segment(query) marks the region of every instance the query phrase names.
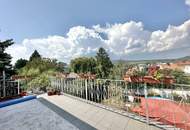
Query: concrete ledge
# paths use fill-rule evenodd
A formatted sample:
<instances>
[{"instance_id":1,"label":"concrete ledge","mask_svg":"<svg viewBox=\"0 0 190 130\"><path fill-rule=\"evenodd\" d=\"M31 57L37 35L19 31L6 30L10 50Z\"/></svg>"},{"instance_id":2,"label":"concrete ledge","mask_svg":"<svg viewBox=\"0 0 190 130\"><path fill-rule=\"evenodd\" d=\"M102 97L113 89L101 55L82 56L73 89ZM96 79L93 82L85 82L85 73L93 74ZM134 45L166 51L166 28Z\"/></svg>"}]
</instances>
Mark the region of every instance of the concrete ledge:
<instances>
[{"instance_id":1,"label":"concrete ledge","mask_svg":"<svg viewBox=\"0 0 190 130\"><path fill-rule=\"evenodd\" d=\"M26 96L16 99L14 99L6 101L0 102L0 108L8 106L19 103L24 102L29 100L36 99L36 96L32 95L28 96Z\"/></svg>"},{"instance_id":2,"label":"concrete ledge","mask_svg":"<svg viewBox=\"0 0 190 130\"><path fill-rule=\"evenodd\" d=\"M119 114L116 110L116 112L106 109L106 107L100 107L100 105L91 104L85 100L77 100L77 98L72 98L72 96L68 96L64 94L59 96L58 95L52 96L48 96L45 94L40 96L42 97L48 101L62 109L68 113L69 113L86 123L99 130L125 130L123 129L130 130L145 130L149 129L154 130L162 130L161 128L151 125L147 125L147 124L137 120L128 117L128 113L125 113L126 115Z\"/></svg>"},{"instance_id":3,"label":"concrete ledge","mask_svg":"<svg viewBox=\"0 0 190 130\"><path fill-rule=\"evenodd\" d=\"M138 115L137 114L133 114L122 110L117 110L119 109L114 108L98 103L91 101L78 97L65 93L61 93L64 95L74 99L77 100L90 104L103 109L107 110L111 112L113 112L117 114L119 114L126 117L130 118L143 123L147 123L146 118ZM150 119L149 119L150 121L148 125L150 126L154 126L163 130L169 130L167 126L171 126L169 127L173 129L171 130L177 130L180 128L175 128L174 126L161 124L158 125L158 124ZM160 121L159 123L161 123Z\"/></svg>"}]
</instances>

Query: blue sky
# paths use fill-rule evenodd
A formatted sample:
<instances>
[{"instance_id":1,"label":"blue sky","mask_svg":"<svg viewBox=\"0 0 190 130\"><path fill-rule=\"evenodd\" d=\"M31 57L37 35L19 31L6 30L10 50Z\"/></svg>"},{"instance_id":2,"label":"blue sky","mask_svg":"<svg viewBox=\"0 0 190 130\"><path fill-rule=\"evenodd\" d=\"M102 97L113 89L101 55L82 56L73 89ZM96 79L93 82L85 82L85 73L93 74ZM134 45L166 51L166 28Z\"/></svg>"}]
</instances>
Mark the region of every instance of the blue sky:
<instances>
[{"instance_id":1,"label":"blue sky","mask_svg":"<svg viewBox=\"0 0 190 130\"><path fill-rule=\"evenodd\" d=\"M176 34L176 30L168 30L168 26L171 25L178 27L183 26L184 22L189 22L190 14L190 4L189 0L131 0L0 0L0 38L1 40L9 38L13 38L16 43L13 47L8 50L15 60L22 57L27 59L34 49L36 49L44 56L52 58L56 58L63 61L67 61L78 56L93 56L97 49L96 46L102 46L106 48L113 59L123 58L121 59L142 59L179 57L181 56L188 55L188 49L183 53L179 51L180 47L171 47L161 48L160 50L156 50L152 47L148 49L144 47L139 49L144 50L140 54L138 49L128 49L130 48L140 46L152 46L153 43L156 47L159 44L163 45L168 39L163 42L163 38L157 38L160 42L156 43L155 39L149 40L156 35L165 35L159 33L158 30L165 32L170 31L170 33L175 32ZM133 28L127 32L135 33L135 37L126 32L121 34L113 35L112 31L120 33L122 29L128 30L126 29ZM190 32L182 32L178 30L180 34L170 35L169 40L171 43L171 36L176 37L176 35L183 35ZM114 51L115 46L119 46L123 47L121 51L123 53L118 53L119 49ZM138 33L143 30L143 33L152 33L150 34L143 34L139 41ZM51 56L47 53L44 47L51 48ZM174 44L179 44L187 40L187 38L177 42ZM190 23L186 23L184 28L188 28ZM187 48L186 43L182 43L181 46ZM109 38L105 40L102 34ZM132 30L137 26L138 30ZM31 44L34 48L29 48ZM69 53L72 53L70 55L64 56ZM95 46L89 43L97 44ZM147 42L142 45L141 42ZM15 54L21 51L21 54ZM23 51L27 54L23 55ZM177 53L174 56L173 52ZM119 35L121 37L114 37ZM122 38L127 40L123 41ZM141 25L138 25L139 21Z\"/></svg>"}]
</instances>

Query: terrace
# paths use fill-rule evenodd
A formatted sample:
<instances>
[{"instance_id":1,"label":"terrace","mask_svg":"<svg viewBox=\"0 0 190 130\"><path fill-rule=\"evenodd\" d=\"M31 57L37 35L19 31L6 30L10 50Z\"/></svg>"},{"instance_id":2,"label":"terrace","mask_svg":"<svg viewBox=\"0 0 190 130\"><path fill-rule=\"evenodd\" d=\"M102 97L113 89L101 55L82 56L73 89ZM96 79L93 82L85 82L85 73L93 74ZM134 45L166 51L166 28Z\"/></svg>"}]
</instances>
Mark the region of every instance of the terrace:
<instances>
[{"instance_id":1,"label":"terrace","mask_svg":"<svg viewBox=\"0 0 190 130\"><path fill-rule=\"evenodd\" d=\"M160 128L153 126L149 126L144 123L131 118L127 116L124 116L103 108L99 106L93 105L88 103L66 95L56 96L50 96L42 95L37 99L35 99L6 107L0 109L0 127L4 130L15 129L13 130L29 129L36 130L34 129L47 130L64 130L77 129L86 130L101 129L99 130L108 129L122 129L120 130L129 129L139 129L144 130L149 129L160 130Z\"/></svg>"},{"instance_id":2,"label":"terrace","mask_svg":"<svg viewBox=\"0 0 190 130\"><path fill-rule=\"evenodd\" d=\"M159 0L155 1L151 0L140 1L136 0L105 1L99 0L78 0L74 1L68 0L46 0L42 1L2 0L0 3L0 72L0 130L69 130L73 129L88 130L92 130L96 129L103 130L190 130L190 43L190 17L189 12L190 4L190 0L167 0L169 1Z\"/></svg>"},{"instance_id":3,"label":"terrace","mask_svg":"<svg viewBox=\"0 0 190 130\"><path fill-rule=\"evenodd\" d=\"M173 98L174 102L184 105L188 105L187 102L179 98L174 97L170 97L172 93L181 93L185 96L189 96L189 89L185 90L185 85L181 91L178 87L174 92L174 89L169 88L165 88L159 89L155 87L150 89L148 85L139 84L137 87L136 84L130 84L122 80L118 80L88 79L70 79L68 80L59 78L51 77L51 85L56 89L61 91L62 95L57 95L49 96L46 94L38 95L36 99L29 100L24 102L0 108L0 128L3 128L3 130L13 129L17 130L24 129L43 129L41 130L53 129L57 130L64 129L87 129L89 130L94 129L98 129L102 130L107 129L117 129L121 130L128 129L155 130L174 130L182 128L173 123L177 122L178 117L175 111L170 115L166 113L162 113L163 117L157 118L153 118L155 117L151 114L155 111L159 112L161 109L150 110L157 102L157 98L145 98L145 101L153 100L153 102L146 102L149 107L144 107L145 111L137 109L140 104L139 99L145 96L150 96L154 97L157 95L151 95L153 91L159 93L161 89L166 94L164 99L168 99L169 102ZM173 105L174 104L162 102L162 109L169 104ZM188 121L189 116L181 115L182 119L186 120ZM171 121L171 123L163 122L163 119ZM165 117L166 117L173 116L172 120ZM147 90L145 92L144 90L146 86ZM131 100L130 97L136 98ZM188 124L186 129L184 130L188 130ZM163 98L165 96L160 94ZM190 99L187 97L187 101ZM183 125L187 123L182 124Z\"/></svg>"}]
</instances>

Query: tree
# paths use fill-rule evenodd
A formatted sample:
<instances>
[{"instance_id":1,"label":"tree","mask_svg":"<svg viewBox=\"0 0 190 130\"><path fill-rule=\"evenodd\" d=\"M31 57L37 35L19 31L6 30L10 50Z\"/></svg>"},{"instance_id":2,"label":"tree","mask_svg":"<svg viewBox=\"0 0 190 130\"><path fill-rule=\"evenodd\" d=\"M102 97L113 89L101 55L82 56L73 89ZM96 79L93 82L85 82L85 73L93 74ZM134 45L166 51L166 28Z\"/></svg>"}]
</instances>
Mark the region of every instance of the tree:
<instances>
[{"instance_id":1,"label":"tree","mask_svg":"<svg viewBox=\"0 0 190 130\"><path fill-rule=\"evenodd\" d=\"M117 61L119 62L115 63L113 67L109 77L112 79L119 79L119 80L123 78L127 70L127 64L123 61Z\"/></svg>"},{"instance_id":2,"label":"tree","mask_svg":"<svg viewBox=\"0 0 190 130\"><path fill-rule=\"evenodd\" d=\"M66 71L65 70L65 66L66 68L67 64L63 62L58 62L57 65L57 71L62 72Z\"/></svg>"},{"instance_id":3,"label":"tree","mask_svg":"<svg viewBox=\"0 0 190 130\"><path fill-rule=\"evenodd\" d=\"M57 70L57 64L55 60L47 59L42 59L34 58L33 60L28 62L23 68L19 69L19 75L24 76L36 77L42 74L43 73L47 73L51 71L54 72Z\"/></svg>"},{"instance_id":4,"label":"tree","mask_svg":"<svg viewBox=\"0 0 190 130\"><path fill-rule=\"evenodd\" d=\"M40 75L32 80L28 83L28 89L32 89L31 90L35 89L39 89L44 91L48 91L47 90L49 86L50 82L48 75L43 73L43 74Z\"/></svg>"},{"instance_id":5,"label":"tree","mask_svg":"<svg viewBox=\"0 0 190 130\"><path fill-rule=\"evenodd\" d=\"M113 66L113 65L109 57L109 56L105 50L105 49L101 47L100 49L99 47L99 49L96 56L97 66L97 77L102 78L108 78L109 75Z\"/></svg>"},{"instance_id":6,"label":"tree","mask_svg":"<svg viewBox=\"0 0 190 130\"><path fill-rule=\"evenodd\" d=\"M87 70L88 68L88 72L92 73L90 74L95 74L96 72L96 64L97 66L96 60L92 57L88 58L87 66L88 66Z\"/></svg>"},{"instance_id":7,"label":"tree","mask_svg":"<svg viewBox=\"0 0 190 130\"><path fill-rule=\"evenodd\" d=\"M165 77L169 76L174 78L176 83L183 84L189 84L190 82L188 78L183 71L179 70L175 69L177 70L165 69L160 70L156 71L154 75L156 77L154 78L161 79Z\"/></svg>"},{"instance_id":8,"label":"tree","mask_svg":"<svg viewBox=\"0 0 190 130\"><path fill-rule=\"evenodd\" d=\"M154 76L156 79L161 79L168 76L172 76L171 72L172 74L172 70L170 69L158 69L160 70L155 71Z\"/></svg>"},{"instance_id":9,"label":"tree","mask_svg":"<svg viewBox=\"0 0 190 130\"><path fill-rule=\"evenodd\" d=\"M29 61L31 61L36 58L41 58L41 55L37 52L39 51L35 50L30 57Z\"/></svg>"},{"instance_id":10,"label":"tree","mask_svg":"<svg viewBox=\"0 0 190 130\"><path fill-rule=\"evenodd\" d=\"M22 59L18 59L15 64L14 67L15 70L18 70L22 68L26 65L28 61L24 59L20 58Z\"/></svg>"},{"instance_id":11,"label":"tree","mask_svg":"<svg viewBox=\"0 0 190 130\"><path fill-rule=\"evenodd\" d=\"M8 39L10 40L0 41L0 71L1 73L4 69L5 70L7 74L11 75L13 72L11 63L11 59L12 57L8 54L5 52L5 49L15 43L13 41L12 39Z\"/></svg>"},{"instance_id":12,"label":"tree","mask_svg":"<svg viewBox=\"0 0 190 130\"><path fill-rule=\"evenodd\" d=\"M189 84L190 82L188 78L183 71L177 70L172 70L171 73L171 75L175 78L176 82L176 83L183 84Z\"/></svg>"},{"instance_id":13,"label":"tree","mask_svg":"<svg viewBox=\"0 0 190 130\"><path fill-rule=\"evenodd\" d=\"M92 58L82 57L78 57L80 58L76 58L72 60L71 59L70 67L71 65L71 70L76 73L88 73L95 74L96 72L96 61L95 59L91 57Z\"/></svg>"},{"instance_id":14,"label":"tree","mask_svg":"<svg viewBox=\"0 0 190 130\"><path fill-rule=\"evenodd\" d=\"M19 75L22 76L28 76L30 79L27 84L27 88L25 89L35 89L37 88L45 90L48 86L50 82L49 76L54 75L60 69L56 59L52 60L47 58L45 59L40 58L35 58L31 60L33 61L28 61L28 63L22 68L18 70Z\"/></svg>"}]
</instances>

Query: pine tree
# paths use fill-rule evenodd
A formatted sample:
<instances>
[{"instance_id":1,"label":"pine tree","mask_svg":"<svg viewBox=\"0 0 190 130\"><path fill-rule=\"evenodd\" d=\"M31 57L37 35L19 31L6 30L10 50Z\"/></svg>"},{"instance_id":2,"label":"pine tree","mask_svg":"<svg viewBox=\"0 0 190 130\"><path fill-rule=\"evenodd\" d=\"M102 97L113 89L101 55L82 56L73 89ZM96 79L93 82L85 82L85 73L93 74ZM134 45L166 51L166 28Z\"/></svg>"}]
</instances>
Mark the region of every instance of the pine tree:
<instances>
[{"instance_id":1,"label":"pine tree","mask_svg":"<svg viewBox=\"0 0 190 130\"><path fill-rule=\"evenodd\" d=\"M12 39L8 39L10 40L0 41L0 72L1 74L3 70L5 70L7 74L11 74L12 72L11 58L12 58L10 55L5 52L5 49L15 43L13 41Z\"/></svg>"},{"instance_id":2,"label":"pine tree","mask_svg":"<svg viewBox=\"0 0 190 130\"><path fill-rule=\"evenodd\" d=\"M22 68L26 65L28 61L24 59L20 58L22 59L18 59L15 64L14 67L15 70L18 70Z\"/></svg>"},{"instance_id":3,"label":"pine tree","mask_svg":"<svg viewBox=\"0 0 190 130\"><path fill-rule=\"evenodd\" d=\"M36 58L41 58L41 55L37 52L39 51L35 50L30 57L29 61L31 61Z\"/></svg>"},{"instance_id":4,"label":"pine tree","mask_svg":"<svg viewBox=\"0 0 190 130\"><path fill-rule=\"evenodd\" d=\"M99 48L99 50L96 56L97 66L97 76L100 78L108 78L109 75L113 66L113 65L110 59L108 54L107 53L104 48Z\"/></svg>"}]
</instances>

